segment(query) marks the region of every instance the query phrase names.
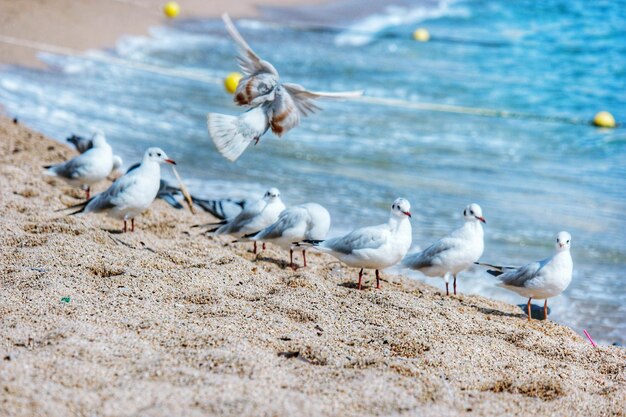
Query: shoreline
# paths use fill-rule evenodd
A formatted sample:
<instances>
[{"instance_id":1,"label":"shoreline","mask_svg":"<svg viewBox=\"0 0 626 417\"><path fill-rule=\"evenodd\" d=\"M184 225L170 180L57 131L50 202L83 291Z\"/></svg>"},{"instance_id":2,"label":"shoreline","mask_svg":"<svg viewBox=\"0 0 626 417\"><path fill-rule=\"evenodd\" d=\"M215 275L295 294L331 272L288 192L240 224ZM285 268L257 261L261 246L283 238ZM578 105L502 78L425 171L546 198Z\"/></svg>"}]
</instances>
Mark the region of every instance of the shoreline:
<instances>
[{"instance_id":1,"label":"shoreline","mask_svg":"<svg viewBox=\"0 0 626 417\"><path fill-rule=\"evenodd\" d=\"M171 20L164 16L162 9L167 0L111 0L107 1L91 0L78 1L72 0L44 0L32 3L18 2L10 0L0 0L0 9L4 10L0 17L0 36L6 36L32 42L41 42L81 51L113 47L120 37L127 35L148 35L149 28L155 26L166 26ZM245 0L234 2L223 0L212 0L208 3L202 0L180 0L181 11L178 19L191 18L217 18L226 10L234 17L249 17L258 16L260 7L283 7L302 6L322 3L326 0L265 0L261 3L254 0ZM0 64L17 65L40 68L45 68L44 64L38 60L36 50L0 41Z\"/></svg>"},{"instance_id":2,"label":"shoreline","mask_svg":"<svg viewBox=\"0 0 626 417\"><path fill-rule=\"evenodd\" d=\"M518 307L475 295L446 296L439 289L417 281L384 273L380 292L372 288L373 276L368 270L364 291L355 290L356 270L341 266L331 257L310 252L310 267L293 272L285 265L288 254L268 244L268 250L253 256L247 244L233 244L227 237L207 237L190 232L190 225L211 220L210 215L172 209L158 199L137 221L138 231L119 235L120 223L101 215L66 216L53 210L81 201L83 192L41 174L41 166L75 155L68 147L0 116L0 174L5 180L0 184L1 248L0 357L0 403L10 416L74 414L87 415L94 410L105 416L135 413L154 415L418 415L526 415L529 409L540 415L621 415L626 398L626 349L609 346L594 347L570 328L550 321L527 321ZM94 191L101 192L108 184L99 184Z\"/></svg>"}]
</instances>

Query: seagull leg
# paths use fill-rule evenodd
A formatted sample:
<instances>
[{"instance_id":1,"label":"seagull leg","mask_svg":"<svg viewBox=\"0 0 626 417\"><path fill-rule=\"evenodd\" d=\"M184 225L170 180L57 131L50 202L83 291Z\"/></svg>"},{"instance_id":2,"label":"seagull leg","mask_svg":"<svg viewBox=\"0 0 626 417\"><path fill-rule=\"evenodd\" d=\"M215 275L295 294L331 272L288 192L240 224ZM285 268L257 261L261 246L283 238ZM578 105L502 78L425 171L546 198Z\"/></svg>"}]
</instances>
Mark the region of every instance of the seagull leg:
<instances>
[{"instance_id":1,"label":"seagull leg","mask_svg":"<svg viewBox=\"0 0 626 417\"><path fill-rule=\"evenodd\" d=\"M453 287L454 295L457 295L457 290L456 279L456 275L453 275L454 280L453 283Z\"/></svg>"},{"instance_id":2,"label":"seagull leg","mask_svg":"<svg viewBox=\"0 0 626 417\"><path fill-rule=\"evenodd\" d=\"M127 222L128 221L124 220L124 225L123 232L126 233L127 231Z\"/></svg>"},{"instance_id":3,"label":"seagull leg","mask_svg":"<svg viewBox=\"0 0 626 417\"><path fill-rule=\"evenodd\" d=\"M361 268L359 273L358 288L360 291L362 287L362 282L363 268Z\"/></svg>"},{"instance_id":4,"label":"seagull leg","mask_svg":"<svg viewBox=\"0 0 626 417\"><path fill-rule=\"evenodd\" d=\"M380 287L379 280L380 282L379 270L377 270L375 271L376 277L376 288L379 289L380 289Z\"/></svg>"},{"instance_id":5,"label":"seagull leg","mask_svg":"<svg viewBox=\"0 0 626 417\"><path fill-rule=\"evenodd\" d=\"M449 296L449 274L446 272L443 277L446 285L446 295Z\"/></svg>"},{"instance_id":6,"label":"seagull leg","mask_svg":"<svg viewBox=\"0 0 626 417\"><path fill-rule=\"evenodd\" d=\"M89 185L86 189L86 199L89 200L90 198L90 189Z\"/></svg>"},{"instance_id":7,"label":"seagull leg","mask_svg":"<svg viewBox=\"0 0 626 417\"><path fill-rule=\"evenodd\" d=\"M531 302L532 298L529 298L527 305L528 319L530 322L531 320Z\"/></svg>"},{"instance_id":8,"label":"seagull leg","mask_svg":"<svg viewBox=\"0 0 626 417\"><path fill-rule=\"evenodd\" d=\"M295 271L297 268L293 261L293 249L290 249L290 267Z\"/></svg>"},{"instance_id":9,"label":"seagull leg","mask_svg":"<svg viewBox=\"0 0 626 417\"><path fill-rule=\"evenodd\" d=\"M266 250L266 244L264 241L262 244L262 250Z\"/></svg>"},{"instance_id":10,"label":"seagull leg","mask_svg":"<svg viewBox=\"0 0 626 417\"><path fill-rule=\"evenodd\" d=\"M131 232L134 232L134 219L135 218L131 219Z\"/></svg>"},{"instance_id":11,"label":"seagull leg","mask_svg":"<svg viewBox=\"0 0 626 417\"><path fill-rule=\"evenodd\" d=\"M544 302L544 320L547 320L548 316L547 305L547 297Z\"/></svg>"},{"instance_id":12,"label":"seagull leg","mask_svg":"<svg viewBox=\"0 0 626 417\"><path fill-rule=\"evenodd\" d=\"M257 243L258 242L254 241L254 245L253 252L255 254L257 254Z\"/></svg>"},{"instance_id":13,"label":"seagull leg","mask_svg":"<svg viewBox=\"0 0 626 417\"><path fill-rule=\"evenodd\" d=\"M307 266L306 255L306 250L303 249L302 251L303 259L303 266L305 267Z\"/></svg>"}]
</instances>

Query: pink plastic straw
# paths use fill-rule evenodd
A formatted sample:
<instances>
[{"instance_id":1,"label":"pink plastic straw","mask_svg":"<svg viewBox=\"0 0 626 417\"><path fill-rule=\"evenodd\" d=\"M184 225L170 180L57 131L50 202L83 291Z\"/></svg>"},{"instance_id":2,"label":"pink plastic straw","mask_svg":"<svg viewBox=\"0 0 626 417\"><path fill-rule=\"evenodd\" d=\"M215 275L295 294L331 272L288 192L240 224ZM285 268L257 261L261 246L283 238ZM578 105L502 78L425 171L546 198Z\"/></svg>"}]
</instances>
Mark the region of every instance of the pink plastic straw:
<instances>
[{"instance_id":1,"label":"pink plastic straw","mask_svg":"<svg viewBox=\"0 0 626 417\"><path fill-rule=\"evenodd\" d=\"M593 347L597 347L596 343L593 340L589 334L584 328L583 331L584 333L591 343Z\"/></svg>"}]
</instances>

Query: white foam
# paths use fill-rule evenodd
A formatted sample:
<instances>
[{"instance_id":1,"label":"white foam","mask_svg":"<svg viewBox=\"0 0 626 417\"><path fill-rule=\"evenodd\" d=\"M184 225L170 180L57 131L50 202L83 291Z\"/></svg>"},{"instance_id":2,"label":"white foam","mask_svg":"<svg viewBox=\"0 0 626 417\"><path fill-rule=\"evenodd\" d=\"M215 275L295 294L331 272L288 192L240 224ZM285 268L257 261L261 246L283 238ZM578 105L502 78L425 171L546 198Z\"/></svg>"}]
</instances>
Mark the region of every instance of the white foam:
<instances>
[{"instance_id":1,"label":"white foam","mask_svg":"<svg viewBox=\"0 0 626 417\"><path fill-rule=\"evenodd\" d=\"M350 26L349 29L339 34L334 40L337 45L361 46L366 44L373 40L378 32L389 27L422 22L429 19L434 19L446 16L469 16L469 11L464 8L453 8L449 7L455 2L452 0L441 0L436 7L428 6L407 7L397 6L388 6L382 14L378 14L372 15Z\"/></svg>"}]
</instances>

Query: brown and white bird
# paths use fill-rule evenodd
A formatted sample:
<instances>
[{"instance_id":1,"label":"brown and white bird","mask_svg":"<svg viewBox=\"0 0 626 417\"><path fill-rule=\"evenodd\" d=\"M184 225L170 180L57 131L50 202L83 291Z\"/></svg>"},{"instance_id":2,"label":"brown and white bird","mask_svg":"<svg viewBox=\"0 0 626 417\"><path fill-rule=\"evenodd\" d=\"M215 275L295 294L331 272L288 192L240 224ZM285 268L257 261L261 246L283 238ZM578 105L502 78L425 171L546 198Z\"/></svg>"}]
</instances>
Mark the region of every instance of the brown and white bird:
<instances>
[{"instance_id":1,"label":"brown and white bird","mask_svg":"<svg viewBox=\"0 0 626 417\"><path fill-rule=\"evenodd\" d=\"M207 119L209 135L222 155L234 162L245 150L252 141L258 142L261 136L271 129L279 137L298 125L302 116L307 116L321 109L313 102L317 98L356 98L362 95L363 91L343 92L312 92L297 84L285 83L280 82L278 72L271 63L261 59L249 46L235 27L228 15L224 14L222 18L229 33L240 49L238 61L244 76L239 82L234 99L238 105L250 107L248 111L238 116L209 113Z\"/></svg>"}]
</instances>

